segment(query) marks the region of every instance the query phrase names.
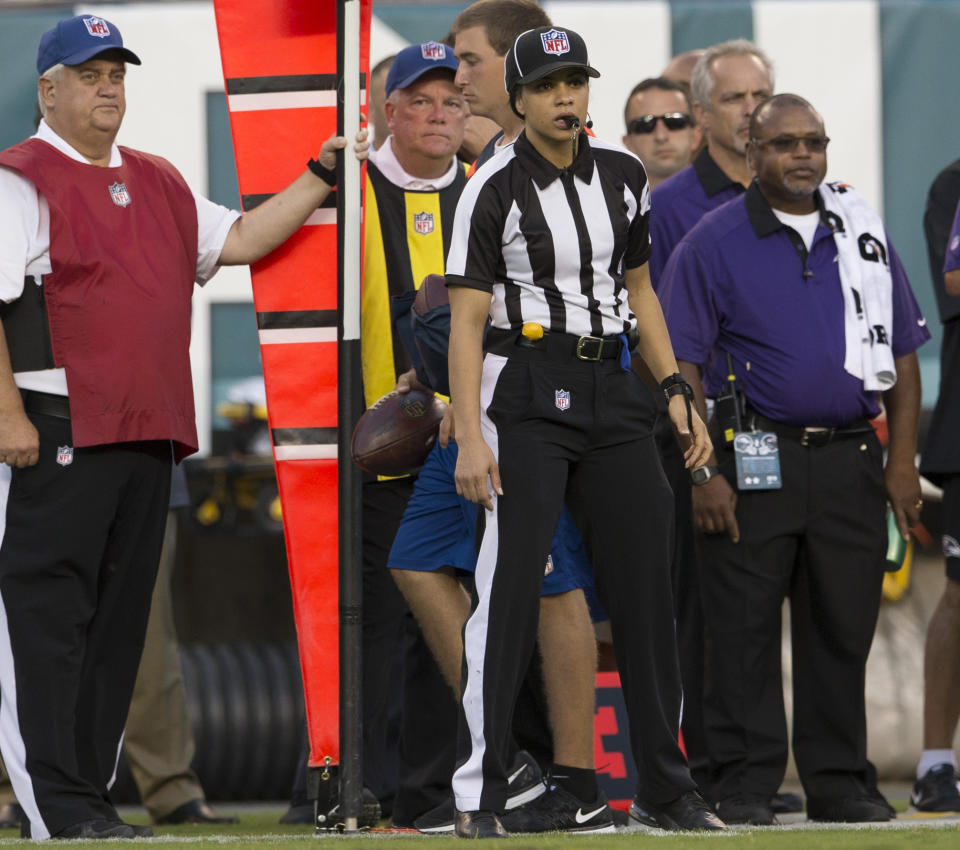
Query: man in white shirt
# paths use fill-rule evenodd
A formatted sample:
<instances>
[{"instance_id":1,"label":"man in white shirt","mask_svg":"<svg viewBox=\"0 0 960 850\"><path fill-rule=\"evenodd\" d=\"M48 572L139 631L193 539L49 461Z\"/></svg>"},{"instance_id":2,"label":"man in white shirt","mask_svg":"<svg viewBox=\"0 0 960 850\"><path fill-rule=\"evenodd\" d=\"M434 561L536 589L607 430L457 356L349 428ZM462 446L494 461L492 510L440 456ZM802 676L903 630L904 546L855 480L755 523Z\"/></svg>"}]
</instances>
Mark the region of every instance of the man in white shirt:
<instances>
[{"instance_id":1,"label":"man in white shirt","mask_svg":"<svg viewBox=\"0 0 960 850\"><path fill-rule=\"evenodd\" d=\"M133 838L151 831L123 823L107 798L140 656L167 510L171 463L196 450L188 345L191 286L209 279L221 264L247 264L267 254L290 236L329 193L340 138L329 139L304 173L275 197L242 216L193 194L167 161L114 144L125 112L124 81L127 63L140 64L112 23L89 15L60 21L41 38L38 54L38 93L43 118L36 136L0 154L0 319L0 502L0 748L26 819L22 834L32 838Z\"/></svg>"}]
</instances>

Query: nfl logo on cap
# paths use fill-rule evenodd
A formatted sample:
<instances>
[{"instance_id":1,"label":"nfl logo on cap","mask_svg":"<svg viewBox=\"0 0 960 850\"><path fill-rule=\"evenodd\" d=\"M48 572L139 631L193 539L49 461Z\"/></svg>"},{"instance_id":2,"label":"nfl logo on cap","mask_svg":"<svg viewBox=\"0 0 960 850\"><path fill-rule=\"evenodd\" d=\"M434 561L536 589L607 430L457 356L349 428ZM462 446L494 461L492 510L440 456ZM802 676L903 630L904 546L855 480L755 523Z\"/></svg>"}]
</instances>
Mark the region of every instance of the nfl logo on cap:
<instances>
[{"instance_id":1,"label":"nfl logo on cap","mask_svg":"<svg viewBox=\"0 0 960 850\"><path fill-rule=\"evenodd\" d=\"M100 18L94 17L89 18L84 18L83 22L89 34L96 37L105 38L110 35L110 30L107 22Z\"/></svg>"},{"instance_id":2,"label":"nfl logo on cap","mask_svg":"<svg viewBox=\"0 0 960 850\"><path fill-rule=\"evenodd\" d=\"M566 32L552 29L547 32L541 34L541 39L543 46L544 52L548 54L561 55L570 52L570 44Z\"/></svg>"},{"instance_id":3,"label":"nfl logo on cap","mask_svg":"<svg viewBox=\"0 0 960 850\"><path fill-rule=\"evenodd\" d=\"M131 199L127 191L125 184L121 183L114 183L108 187L111 198L116 205L122 207L126 207L131 203Z\"/></svg>"},{"instance_id":4,"label":"nfl logo on cap","mask_svg":"<svg viewBox=\"0 0 960 850\"><path fill-rule=\"evenodd\" d=\"M433 213L424 211L424 212L414 214L414 228L416 233L423 235L428 235L434 231L434 217Z\"/></svg>"},{"instance_id":5,"label":"nfl logo on cap","mask_svg":"<svg viewBox=\"0 0 960 850\"><path fill-rule=\"evenodd\" d=\"M431 41L432 42L426 42L421 45L421 54L424 59L437 61L442 60L446 57L446 46L440 43Z\"/></svg>"}]
</instances>

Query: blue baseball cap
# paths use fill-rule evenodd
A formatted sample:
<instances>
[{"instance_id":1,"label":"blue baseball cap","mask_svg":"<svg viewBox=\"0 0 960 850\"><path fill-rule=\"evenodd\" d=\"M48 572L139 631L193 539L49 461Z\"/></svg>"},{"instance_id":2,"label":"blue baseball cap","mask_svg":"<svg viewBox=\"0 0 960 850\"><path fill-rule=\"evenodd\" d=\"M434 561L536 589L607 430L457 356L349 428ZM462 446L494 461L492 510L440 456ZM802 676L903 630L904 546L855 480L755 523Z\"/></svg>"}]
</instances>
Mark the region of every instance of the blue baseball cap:
<instances>
[{"instance_id":1,"label":"blue baseball cap","mask_svg":"<svg viewBox=\"0 0 960 850\"><path fill-rule=\"evenodd\" d=\"M395 58L388 73L385 86L385 96L389 97L394 90L408 87L427 72L441 68L449 70L455 75L459 64L451 48L439 42L430 41L409 46L400 51Z\"/></svg>"},{"instance_id":2,"label":"blue baseball cap","mask_svg":"<svg viewBox=\"0 0 960 850\"><path fill-rule=\"evenodd\" d=\"M79 65L105 51L116 50L126 62L138 65L142 64L138 56L123 45L122 36L115 25L101 18L89 15L81 15L68 19L59 21L54 28L44 33L40 40L37 59L37 70L41 75L56 64Z\"/></svg>"}]
</instances>

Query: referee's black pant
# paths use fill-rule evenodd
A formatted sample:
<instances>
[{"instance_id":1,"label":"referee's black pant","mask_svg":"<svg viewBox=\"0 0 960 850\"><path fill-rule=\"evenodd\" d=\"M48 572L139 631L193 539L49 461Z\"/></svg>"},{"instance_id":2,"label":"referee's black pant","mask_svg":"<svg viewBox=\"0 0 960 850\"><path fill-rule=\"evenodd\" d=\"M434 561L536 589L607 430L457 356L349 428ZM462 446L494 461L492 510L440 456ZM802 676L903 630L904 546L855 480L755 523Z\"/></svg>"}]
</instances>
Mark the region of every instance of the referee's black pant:
<instances>
[{"instance_id":1,"label":"referee's black pant","mask_svg":"<svg viewBox=\"0 0 960 850\"><path fill-rule=\"evenodd\" d=\"M487 353L483 365L481 397L483 434L498 460L504 495L494 498L494 510L486 513L477 566L472 611L464 630L464 670L457 768L453 780L458 810L503 810L506 797L506 757L514 702L535 645L542 569L565 496L593 564L597 594L611 617L615 650L630 720L632 749L638 767L643 798L655 804L670 801L694 786L677 740L681 699L670 577L674 502L662 472L652 434L655 411L652 395L636 374L623 370L616 359L591 362L550 356L548 352L516 347L509 357Z\"/></svg>"},{"instance_id":2,"label":"referee's black pant","mask_svg":"<svg viewBox=\"0 0 960 850\"><path fill-rule=\"evenodd\" d=\"M832 798L858 796L875 788L875 772L866 755L865 669L880 606L886 534L882 451L873 431L837 439L820 447L803 447L797 439L779 438L782 490L739 492L736 513L741 539L734 545L726 534L703 535L705 569L701 575L708 650L704 712L715 800L747 795L771 797L781 785L787 764L786 731L781 664L781 613L783 600L789 596L793 667L793 751L807 797ZM732 450L717 448L722 472L732 482L736 482Z\"/></svg>"},{"instance_id":3,"label":"referee's black pant","mask_svg":"<svg viewBox=\"0 0 960 850\"><path fill-rule=\"evenodd\" d=\"M128 443L73 449L69 420L30 414L40 436L40 462L23 470L0 466L0 746L17 798L26 813L31 838L45 838L78 822L95 819L119 820L106 792L114 778L120 743L139 663L162 541L169 499L171 448L169 441Z\"/></svg>"}]
</instances>

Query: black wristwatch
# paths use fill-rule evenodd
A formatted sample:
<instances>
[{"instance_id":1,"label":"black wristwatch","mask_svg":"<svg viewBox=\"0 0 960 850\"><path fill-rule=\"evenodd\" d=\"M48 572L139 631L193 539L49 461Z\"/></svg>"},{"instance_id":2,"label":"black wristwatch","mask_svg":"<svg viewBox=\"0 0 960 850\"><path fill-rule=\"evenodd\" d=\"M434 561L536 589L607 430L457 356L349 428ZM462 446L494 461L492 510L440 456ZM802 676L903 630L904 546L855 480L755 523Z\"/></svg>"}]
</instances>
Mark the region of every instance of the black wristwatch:
<instances>
[{"instance_id":1,"label":"black wristwatch","mask_svg":"<svg viewBox=\"0 0 960 850\"><path fill-rule=\"evenodd\" d=\"M693 390L681 373L675 373L668 376L661 382L659 386L668 402L673 395L682 394L689 400L693 400Z\"/></svg>"},{"instance_id":2,"label":"black wristwatch","mask_svg":"<svg viewBox=\"0 0 960 850\"><path fill-rule=\"evenodd\" d=\"M719 466L701 466L690 471L690 477L693 485L698 486L705 484L714 477L720 474Z\"/></svg>"}]
</instances>

